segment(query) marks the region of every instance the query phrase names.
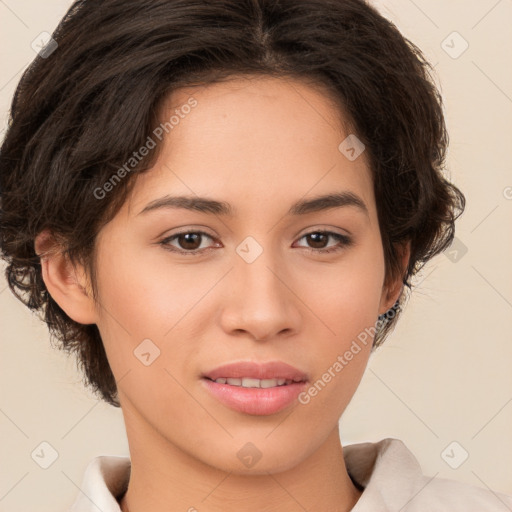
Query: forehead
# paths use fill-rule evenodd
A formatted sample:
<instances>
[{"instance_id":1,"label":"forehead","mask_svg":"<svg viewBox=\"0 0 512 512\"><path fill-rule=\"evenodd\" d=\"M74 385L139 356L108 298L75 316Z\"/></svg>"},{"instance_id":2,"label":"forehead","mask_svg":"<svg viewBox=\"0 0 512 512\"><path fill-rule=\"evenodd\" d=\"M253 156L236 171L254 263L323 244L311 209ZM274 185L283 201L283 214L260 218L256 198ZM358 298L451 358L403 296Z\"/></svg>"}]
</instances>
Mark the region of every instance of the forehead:
<instances>
[{"instance_id":1,"label":"forehead","mask_svg":"<svg viewBox=\"0 0 512 512\"><path fill-rule=\"evenodd\" d=\"M348 135L349 125L338 103L323 87L288 78L282 79L267 77L239 77L223 82L180 89L169 95L160 113L161 128L167 126L162 137L163 146L153 169L139 176L130 199L130 209L138 211L149 201L165 193L172 193L213 197L227 201L231 204L257 202L262 206L277 202L283 207L296 201L299 197L343 190L348 190L362 197L371 210L374 201L372 180L364 151L356 159L350 160L340 148Z\"/></svg>"}]
</instances>

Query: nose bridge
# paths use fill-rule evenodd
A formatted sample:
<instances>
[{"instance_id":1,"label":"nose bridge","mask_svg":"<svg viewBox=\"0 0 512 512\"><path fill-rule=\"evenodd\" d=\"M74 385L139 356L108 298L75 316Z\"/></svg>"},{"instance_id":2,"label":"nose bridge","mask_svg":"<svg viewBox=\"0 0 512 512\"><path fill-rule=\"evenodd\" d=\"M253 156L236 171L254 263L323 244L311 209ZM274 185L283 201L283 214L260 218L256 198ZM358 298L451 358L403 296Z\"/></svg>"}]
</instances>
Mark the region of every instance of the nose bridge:
<instances>
[{"instance_id":1,"label":"nose bridge","mask_svg":"<svg viewBox=\"0 0 512 512\"><path fill-rule=\"evenodd\" d=\"M281 260L278 252L261 244L253 237L249 236L237 246L230 293L231 297L223 311L223 318L224 328L230 330L243 330L250 333L257 339L263 339L275 335L284 330L296 330L301 317L294 301L294 296L285 284L289 279L282 270Z\"/></svg>"},{"instance_id":2,"label":"nose bridge","mask_svg":"<svg viewBox=\"0 0 512 512\"><path fill-rule=\"evenodd\" d=\"M237 246L236 251L238 256L235 266L235 272L242 285L252 296L257 297L261 292L268 300L272 300L277 296L284 294L283 284L276 275L281 267L278 254L270 245L270 237L266 237L265 242L261 243L254 237L248 236Z\"/></svg>"}]
</instances>

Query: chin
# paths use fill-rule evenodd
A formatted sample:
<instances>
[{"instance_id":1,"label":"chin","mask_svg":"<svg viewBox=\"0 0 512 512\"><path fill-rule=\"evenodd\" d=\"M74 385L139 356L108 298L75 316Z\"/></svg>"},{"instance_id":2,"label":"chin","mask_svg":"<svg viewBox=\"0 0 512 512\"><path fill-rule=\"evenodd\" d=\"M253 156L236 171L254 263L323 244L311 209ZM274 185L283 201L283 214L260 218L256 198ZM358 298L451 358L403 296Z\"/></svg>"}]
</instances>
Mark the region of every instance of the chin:
<instances>
[{"instance_id":1,"label":"chin","mask_svg":"<svg viewBox=\"0 0 512 512\"><path fill-rule=\"evenodd\" d=\"M308 454L298 451L298 446L304 448L304 443L299 442L287 447L281 444L278 449L263 438L261 441L256 440L252 442L246 439L243 441L235 441L231 443L231 447L219 446L219 452L210 452L208 460L202 459L204 463L226 472L242 476L247 475L265 475L287 471L295 467L307 458Z\"/></svg>"}]
</instances>

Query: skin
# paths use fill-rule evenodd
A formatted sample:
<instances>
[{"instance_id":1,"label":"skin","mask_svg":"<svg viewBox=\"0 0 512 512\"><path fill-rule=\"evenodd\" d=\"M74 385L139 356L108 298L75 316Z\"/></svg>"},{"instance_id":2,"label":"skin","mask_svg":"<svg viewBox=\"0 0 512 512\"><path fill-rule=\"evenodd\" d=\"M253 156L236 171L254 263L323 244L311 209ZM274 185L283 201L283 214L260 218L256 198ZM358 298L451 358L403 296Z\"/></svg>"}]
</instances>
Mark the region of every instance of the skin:
<instances>
[{"instance_id":1,"label":"skin","mask_svg":"<svg viewBox=\"0 0 512 512\"><path fill-rule=\"evenodd\" d=\"M97 324L116 380L130 448L133 472L121 510L162 512L196 510L208 512L253 511L351 510L361 495L351 480L344 462L337 423L360 383L370 354L371 341L306 405L296 403L273 415L257 416L230 410L205 390L199 375L226 362L282 360L310 374L312 383L317 381L358 336L392 306L401 292L401 280L386 281L383 251L371 176L364 152L352 162L337 149L348 134L341 125L338 112L321 88L293 80L237 77L228 82L179 90L170 95L162 120L193 96L199 104L172 129L153 168L138 177L133 192L113 220L101 229L96 242L99 305L94 303L87 273L58 254L43 259L43 277L52 296L73 320ZM140 214L145 205L167 194L201 196L228 202L238 212L232 217L165 207ZM296 200L349 190L365 201L367 214L351 205L293 217L285 213ZM176 250L200 252L196 257L169 251L159 242L182 230L208 233L197 241L175 239L167 244ZM160 355L147 367L132 352L148 337L160 350ZM250 235L264 250L254 262L248 264L235 250ZM252 468L245 467L236 455L250 441L263 456ZM349 236L354 243L344 247L334 237L316 239L305 236L321 229ZM41 252L49 239L40 235L36 246ZM341 247L338 252L320 253L324 248ZM407 249L403 254L404 269L409 254Z\"/></svg>"}]
</instances>

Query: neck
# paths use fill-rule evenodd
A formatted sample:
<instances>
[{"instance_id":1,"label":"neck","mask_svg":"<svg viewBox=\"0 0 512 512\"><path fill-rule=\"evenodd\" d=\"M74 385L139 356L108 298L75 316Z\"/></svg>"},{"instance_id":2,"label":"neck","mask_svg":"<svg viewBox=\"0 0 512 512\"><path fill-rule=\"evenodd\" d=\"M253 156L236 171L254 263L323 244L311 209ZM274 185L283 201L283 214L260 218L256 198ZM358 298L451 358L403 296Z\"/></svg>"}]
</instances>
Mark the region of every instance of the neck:
<instances>
[{"instance_id":1,"label":"neck","mask_svg":"<svg viewBox=\"0 0 512 512\"><path fill-rule=\"evenodd\" d=\"M241 508L245 512L269 512L277 510L281 512L295 512L300 508L304 510L322 510L344 512L351 511L361 494L349 477L345 463L337 425L324 442L312 453L292 468L278 472L266 471L262 474L250 475L224 471L199 460L165 440L156 436L148 441L147 432L142 437L140 426L129 428L132 423L126 422L132 464L128 489L120 502L121 512L165 512L183 511L192 512L238 512Z\"/></svg>"}]
</instances>

